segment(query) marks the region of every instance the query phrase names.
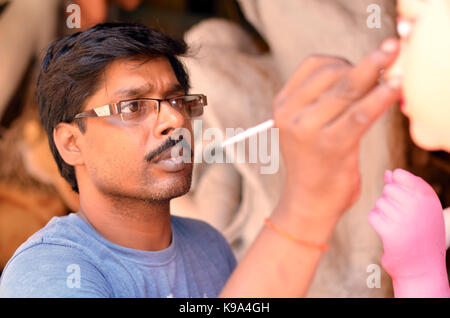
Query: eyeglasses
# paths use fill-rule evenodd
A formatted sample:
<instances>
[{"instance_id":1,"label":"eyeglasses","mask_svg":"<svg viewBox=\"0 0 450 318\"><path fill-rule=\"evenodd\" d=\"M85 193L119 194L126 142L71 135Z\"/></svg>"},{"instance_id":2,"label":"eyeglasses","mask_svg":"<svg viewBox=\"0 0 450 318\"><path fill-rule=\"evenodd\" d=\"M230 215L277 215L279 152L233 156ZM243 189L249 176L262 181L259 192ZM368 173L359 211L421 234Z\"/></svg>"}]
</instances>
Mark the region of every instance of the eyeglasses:
<instances>
[{"instance_id":1,"label":"eyeglasses","mask_svg":"<svg viewBox=\"0 0 450 318\"><path fill-rule=\"evenodd\" d=\"M191 118L197 117L203 115L203 107L207 105L207 99L205 95L199 94L192 94L172 98L164 99L143 98L121 101L89 110L78 114L73 117L76 119L90 117L103 117L116 115L120 115L123 122L139 122L145 119L150 110L157 114L159 113L161 102L167 101L170 106L186 117Z\"/></svg>"}]
</instances>

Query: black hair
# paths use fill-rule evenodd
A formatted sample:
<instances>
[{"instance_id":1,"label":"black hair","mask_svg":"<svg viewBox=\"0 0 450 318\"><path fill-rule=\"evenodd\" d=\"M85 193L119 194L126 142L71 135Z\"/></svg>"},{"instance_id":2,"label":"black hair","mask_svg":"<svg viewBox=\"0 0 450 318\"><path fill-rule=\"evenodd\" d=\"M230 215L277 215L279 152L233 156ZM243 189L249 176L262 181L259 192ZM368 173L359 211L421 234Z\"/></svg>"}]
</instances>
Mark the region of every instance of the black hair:
<instances>
[{"instance_id":1,"label":"black hair","mask_svg":"<svg viewBox=\"0 0 450 318\"><path fill-rule=\"evenodd\" d=\"M108 64L119 58L137 58L150 59L164 57L168 59L179 83L187 93L189 89L189 77L178 57L186 54L188 49L185 41L175 40L157 30L142 25L131 23L104 23L95 26L87 30L70 35L51 43L42 62L37 84L36 94L41 122L47 134L51 152L56 162L61 175L70 185L75 192L79 193L74 167L66 163L60 156L53 139L53 130L61 122L72 122L74 116L83 110L85 100L96 92L101 82L101 75ZM83 120L76 120L79 130L84 133L86 128Z\"/></svg>"}]
</instances>

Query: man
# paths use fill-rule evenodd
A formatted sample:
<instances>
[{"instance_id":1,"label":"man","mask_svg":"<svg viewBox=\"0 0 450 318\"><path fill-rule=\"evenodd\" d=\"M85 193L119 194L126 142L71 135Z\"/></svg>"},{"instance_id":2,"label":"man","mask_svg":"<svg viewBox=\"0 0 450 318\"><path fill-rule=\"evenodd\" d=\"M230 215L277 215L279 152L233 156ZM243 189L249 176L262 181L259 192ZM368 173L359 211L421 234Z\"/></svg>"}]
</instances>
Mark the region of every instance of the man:
<instances>
[{"instance_id":1,"label":"man","mask_svg":"<svg viewBox=\"0 0 450 318\"><path fill-rule=\"evenodd\" d=\"M136 24L103 24L52 43L43 62L37 88L40 115L61 174L80 195L80 211L63 218L55 218L20 247L6 267L0 283L0 295L14 297L195 297L232 296L304 296L323 252L324 246L343 211L355 201L359 193L358 140L375 119L399 97L399 82L376 84L380 71L393 62L398 50L397 41L390 40L355 67L340 59L328 57L313 57L305 60L274 102L274 120L280 131L281 149L288 172L282 197L270 220L271 227L264 228L236 270L234 257L222 236L203 222L170 216L169 204L171 199L189 191L192 165L177 158L179 143L173 136L181 129L191 130L190 118L201 113L207 99L201 95L188 95L189 77L176 57L185 53L186 47L158 32Z\"/></svg>"}]
</instances>

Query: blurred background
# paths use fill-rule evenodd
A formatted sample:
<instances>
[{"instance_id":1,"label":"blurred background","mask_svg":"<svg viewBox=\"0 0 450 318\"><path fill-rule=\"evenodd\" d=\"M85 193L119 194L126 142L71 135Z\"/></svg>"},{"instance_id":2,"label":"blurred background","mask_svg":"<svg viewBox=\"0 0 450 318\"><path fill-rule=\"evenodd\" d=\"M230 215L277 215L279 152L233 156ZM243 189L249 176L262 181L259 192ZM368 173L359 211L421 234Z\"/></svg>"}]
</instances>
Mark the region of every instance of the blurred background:
<instances>
[{"instance_id":1,"label":"blurred background","mask_svg":"<svg viewBox=\"0 0 450 318\"><path fill-rule=\"evenodd\" d=\"M205 127L235 127L248 128L270 118L272 99L303 59L313 53L339 55L355 63L378 45L384 38L395 35L395 0L114 0L83 0L75 1L53 0L0 0L0 273L18 246L55 216L61 216L78 209L78 197L60 176L48 147L47 137L40 124L33 92L40 61L49 43L63 36L107 21L136 22L159 29L176 39L183 39L196 50L197 56L182 59L191 76L193 90L207 94L209 103L203 119ZM382 289L367 289L367 265L381 263L382 246L378 237L368 225L367 216L383 187L383 170L402 167L422 177L434 187L444 207L450 206L450 156L444 152L427 152L415 146L409 137L407 121L395 106L377 122L364 139L361 146L361 172L363 179L361 198L346 214L330 240L332 250L324 256L309 294L314 297L381 297L392 296L389 279L384 272ZM283 166L277 175L260 175L258 166L247 164L195 166L192 191L184 197L174 200L172 206L174 214L200 218L212 224L224 234L239 259L248 248L278 200L283 178ZM367 26L367 6L377 4L381 13L381 27L373 29ZM66 12L71 3L80 6L81 26L74 28L67 27L74 11Z\"/></svg>"},{"instance_id":2,"label":"blurred background","mask_svg":"<svg viewBox=\"0 0 450 318\"><path fill-rule=\"evenodd\" d=\"M0 100L0 272L14 251L27 237L47 223L52 216L65 214L72 210L77 210L76 197L58 176L47 146L47 142L39 123L34 94L34 86L40 60L48 44L60 37L83 30L98 23L109 21L134 22L157 28L176 39L182 39L186 31L201 21L213 17L225 19L232 22L246 30L261 51L268 50L264 42L255 29L245 18L238 3L233 0L119 0L115 1L91 0L85 1L29 0L5 1L1 0L0 5L0 65L1 72L0 81L2 88ZM70 4L79 4L81 23L80 28L69 28L67 22L71 17L72 11L66 12Z\"/></svg>"},{"instance_id":3,"label":"blurred background","mask_svg":"<svg viewBox=\"0 0 450 318\"><path fill-rule=\"evenodd\" d=\"M182 39L186 31L196 24L205 19L215 17L227 19L239 25L252 35L255 42L261 50L268 50L267 46L254 27L245 18L237 1L233 0L133 0L89 1L58 1L59 10L59 20L54 32L58 37L83 30L98 23L109 21L134 22L157 28L175 39ZM20 99L23 95L24 85L20 86L0 120L1 129L7 128L22 110L23 103ZM90 13L81 15L81 28L69 29L65 24L69 14L64 9L72 3L78 4L83 12L88 11ZM12 1L0 0L0 16ZM44 0L41 2L56 2L53 0ZM58 15L55 11L51 14ZM44 19L40 23L45 23Z\"/></svg>"}]
</instances>

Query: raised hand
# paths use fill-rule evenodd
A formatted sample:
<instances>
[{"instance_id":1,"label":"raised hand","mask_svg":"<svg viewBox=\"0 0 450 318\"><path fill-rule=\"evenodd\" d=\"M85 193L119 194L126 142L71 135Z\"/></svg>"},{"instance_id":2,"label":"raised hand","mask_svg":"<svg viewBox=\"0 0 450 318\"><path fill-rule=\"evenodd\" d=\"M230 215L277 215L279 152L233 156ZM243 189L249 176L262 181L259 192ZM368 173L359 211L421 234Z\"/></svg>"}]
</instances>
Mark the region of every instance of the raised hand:
<instances>
[{"instance_id":1,"label":"raised hand","mask_svg":"<svg viewBox=\"0 0 450 318\"><path fill-rule=\"evenodd\" d=\"M359 154L359 143L362 136L377 118L389 107L399 99L401 83L394 78L387 82L379 83L380 72L391 64L396 58L399 46L395 39L386 41L379 49L366 56L360 63L354 66L340 58L325 56L311 56L303 62L278 96L274 103L274 116L275 124L280 130L280 143L287 173L285 190L283 198L300 203L308 218L315 217L321 222L332 218L336 219L357 200L360 191Z\"/></svg>"}]
</instances>

